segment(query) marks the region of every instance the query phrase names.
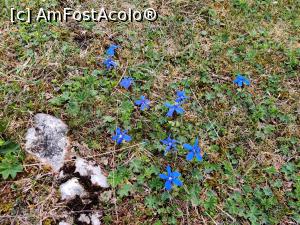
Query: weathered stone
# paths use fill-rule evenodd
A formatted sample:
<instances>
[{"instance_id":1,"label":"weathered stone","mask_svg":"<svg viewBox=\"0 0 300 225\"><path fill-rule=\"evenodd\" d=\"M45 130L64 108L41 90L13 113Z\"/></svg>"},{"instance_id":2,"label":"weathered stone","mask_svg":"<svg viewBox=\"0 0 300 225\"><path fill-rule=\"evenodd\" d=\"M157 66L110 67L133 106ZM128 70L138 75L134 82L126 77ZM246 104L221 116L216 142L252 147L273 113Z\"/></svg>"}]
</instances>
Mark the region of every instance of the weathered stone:
<instances>
[{"instance_id":1,"label":"weathered stone","mask_svg":"<svg viewBox=\"0 0 300 225\"><path fill-rule=\"evenodd\" d=\"M61 197L62 200L66 200L68 201L74 199L75 199L76 196L82 197L86 195L86 193L83 186L80 184L77 178L73 178L60 185L60 189Z\"/></svg>"},{"instance_id":2,"label":"weathered stone","mask_svg":"<svg viewBox=\"0 0 300 225\"><path fill-rule=\"evenodd\" d=\"M83 222L81 223L96 225L101 225L100 219L98 219L102 216L99 213L95 212L96 213L88 214L89 215L84 214L80 214L80 218L79 216L78 221Z\"/></svg>"},{"instance_id":3,"label":"weathered stone","mask_svg":"<svg viewBox=\"0 0 300 225\"><path fill-rule=\"evenodd\" d=\"M83 159L78 157L75 162L75 166L76 168L75 172L77 172L82 176L86 176L90 177L92 184L105 188L108 188L109 186L107 182L107 178L103 174L100 167L96 165L92 165L94 164L91 162L89 162Z\"/></svg>"},{"instance_id":4,"label":"weathered stone","mask_svg":"<svg viewBox=\"0 0 300 225\"><path fill-rule=\"evenodd\" d=\"M39 113L34 116L34 126L27 131L26 138L26 145L25 147L26 151L34 155L41 161L50 165L55 171L59 171L59 169L63 166L65 157L69 143L67 136L68 128L66 124L61 120L53 116L47 114Z\"/></svg>"},{"instance_id":5,"label":"weathered stone","mask_svg":"<svg viewBox=\"0 0 300 225\"><path fill-rule=\"evenodd\" d=\"M58 225L70 225L70 224L64 221L62 221L58 223L60 224Z\"/></svg>"},{"instance_id":6,"label":"weathered stone","mask_svg":"<svg viewBox=\"0 0 300 225\"><path fill-rule=\"evenodd\" d=\"M98 213L94 213L91 215L91 219L92 225L100 225L101 224L100 219L99 221L100 215Z\"/></svg>"},{"instance_id":7,"label":"weathered stone","mask_svg":"<svg viewBox=\"0 0 300 225\"><path fill-rule=\"evenodd\" d=\"M90 224L90 222L91 222L89 217L85 214L84 213L79 215L81 216L78 218L78 221L88 224Z\"/></svg>"}]
</instances>

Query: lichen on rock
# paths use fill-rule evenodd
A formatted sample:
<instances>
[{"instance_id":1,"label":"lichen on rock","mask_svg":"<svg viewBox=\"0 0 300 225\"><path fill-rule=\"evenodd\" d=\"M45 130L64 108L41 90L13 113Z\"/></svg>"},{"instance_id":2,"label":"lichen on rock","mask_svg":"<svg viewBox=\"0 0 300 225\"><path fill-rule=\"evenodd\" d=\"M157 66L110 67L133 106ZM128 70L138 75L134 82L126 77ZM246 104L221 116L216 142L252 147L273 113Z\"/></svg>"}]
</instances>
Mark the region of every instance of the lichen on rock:
<instances>
[{"instance_id":1,"label":"lichen on rock","mask_svg":"<svg viewBox=\"0 0 300 225\"><path fill-rule=\"evenodd\" d=\"M74 178L71 179L62 184L61 184L60 188L61 198L62 200L66 200L68 201L73 199L77 196L81 196L80 197L87 195L86 194L84 187L79 183L78 179L74 177Z\"/></svg>"},{"instance_id":2,"label":"lichen on rock","mask_svg":"<svg viewBox=\"0 0 300 225\"><path fill-rule=\"evenodd\" d=\"M108 188L109 186L107 182L107 177L103 175L103 174L99 166L91 164L93 163L91 162L89 162L79 157L78 157L75 162L75 166L76 168L75 172L77 172L82 176L86 176L90 177L92 184L98 186L105 188Z\"/></svg>"},{"instance_id":3,"label":"lichen on rock","mask_svg":"<svg viewBox=\"0 0 300 225\"><path fill-rule=\"evenodd\" d=\"M48 164L57 172L63 166L65 157L69 143L67 136L68 128L66 124L61 120L53 116L47 114L39 113L34 116L34 126L28 129L27 133L25 138L26 140L25 150L30 153L34 155L41 161Z\"/></svg>"}]
</instances>

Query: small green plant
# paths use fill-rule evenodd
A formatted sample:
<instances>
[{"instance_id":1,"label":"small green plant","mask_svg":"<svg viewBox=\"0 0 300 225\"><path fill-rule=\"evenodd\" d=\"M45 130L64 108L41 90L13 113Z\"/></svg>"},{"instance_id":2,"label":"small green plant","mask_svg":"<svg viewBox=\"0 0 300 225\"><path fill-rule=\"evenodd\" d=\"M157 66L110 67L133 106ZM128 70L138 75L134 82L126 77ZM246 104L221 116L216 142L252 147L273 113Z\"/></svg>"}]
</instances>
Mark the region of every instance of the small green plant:
<instances>
[{"instance_id":1,"label":"small green plant","mask_svg":"<svg viewBox=\"0 0 300 225\"><path fill-rule=\"evenodd\" d=\"M23 169L22 164L22 158L20 148L20 146L16 143L9 141L5 141L1 139L0 140L0 154L1 158L0 167L0 173L2 176L2 178L6 180L10 177L14 179L16 177L17 173L22 172Z\"/></svg>"}]
</instances>

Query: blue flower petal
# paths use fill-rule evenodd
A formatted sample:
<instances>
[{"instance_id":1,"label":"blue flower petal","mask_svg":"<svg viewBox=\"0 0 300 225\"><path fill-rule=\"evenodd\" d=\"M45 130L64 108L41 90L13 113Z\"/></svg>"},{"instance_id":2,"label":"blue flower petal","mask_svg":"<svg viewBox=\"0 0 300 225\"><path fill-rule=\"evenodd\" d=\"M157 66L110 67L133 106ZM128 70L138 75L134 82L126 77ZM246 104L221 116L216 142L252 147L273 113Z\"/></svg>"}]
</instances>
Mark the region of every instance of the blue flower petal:
<instances>
[{"instance_id":1,"label":"blue flower petal","mask_svg":"<svg viewBox=\"0 0 300 225\"><path fill-rule=\"evenodd\" d=\"M190 151L194 148L189 144L183 144L183 148L184 148L189 151Z\"/></svg>"},{"instance_id":2,"label":"blue flower petal","mask_svg":"<svg viewBox=\"0 0 300 225\"><path fill-rule=\"evenodd\" d=\"M137 100L135 101L135 105L141 106L140 107L140 109L143 111L149 108L149 103L151 102L147 99L146 98L146 97L142 95L139 100Z\"/></svg>"},{"instance_id":3,"label":"blue flower petal","mask_svg":"<svg viewBox=\"0 0 300 225\"><path fill-rule=\"evenodd\" d=\"M198 136L195 140L194 145L195 148L197 148L199 144Z\"/></svg>"},{"instance_id":4,"label":"blue flower petal","mask_svg":"<svg viewBox=\"0 0 300 225\"><path fill-rule=\"evenodd\" d=\"M243 82L248 86L250 85L250 81L251 80L247 79Z\"/></svg>"},{"instance_id":5,"label":"blue flower petal","mask_svg":"<svg viewBox=\"0 0 300 225\"><path fill-rule=\"evenodd\" d=\"M164 105L169 108L173 107L174 106L169 103L165 103Z\"/></svg>"},{"instance_id":6,"label":"blue flower petal","mask_svg":"<svg viewBox=\"0 0 300 225\"><path fill-rule=\"evenodd\" d=\"M117 144L119 145L123 142L123 138L119 138L118 140L117 138Z\"/></svg>"},{"instance_id":7,"label":"blue flower petal","mask_svg":"<svg viewBox=\"0 0 300 225\"><path fill-rule=\"evenodd\" d=\"M170 144L169 146L168 144L167 147L165 149L165 153L169 152L171 148Z\"/></svg>"},{"instance_id":8,"label":"blue flower petal","mask_svg":"<svg viewBox=\"0 0 300 225\"><path fill-rule=\"evenodd\" d=\"M171 176L172 173L171 168L168 164L168 166L166 168L168 175L169 176Z\"/></svg>"},{"instance_id":9,"label":"blue flower petal","mask_svg":"<svg viewBox=\"0 0 300 225\"><path fill-rule=\"evenodd\" d=\"M124 135L124 140L128 142L132 140L131 136L127 135Z\"/></svg>"},{"instance_id":10,"label":"blue flower petal","mask_svg":"<svg viewBox=\"0 0 300 225\"><path fill-rule=\"evenodd\" d=\"M172 184L169 180L165 182L165 189L168 191L172 189Z\"/></svg>"},{"instance_id":11,"label":"blue flower petal","mask_svg":"<svg viewBox=\"0 0 300 225\"><path fill-rule=\"evenodd\" d=\"M183 101L182 98L177 98L176 97L175 102L179 103Z\"/></svg>"},{"instance_id":12,"label":"blue flower petal","mask_svg":"<svg viewBox=\"0 0 300 225\"><path fill-rule=\"evenodd\" d=\"M116 133L117 135L121 133L121 130L118 126L116 129Z\"/></svg>"},{"instance_id":13,"label":"blue flower petal","mask_svg":"<svg viewBox=\"0 0 300 225\"><path fill-rule=\"evenodd\" d=\"M130 77L124 77L121 81L119 85L124 88L126 89L130 89L129 88L132 84L133 83L133 79Z\"/></svg>"},{"instance_id":14,"label":"blue flower petal","mask_svg":"<svg viewBox=\"0 0 300 225\"><path fill-rule=\"evenodd\" d=\"M169 177L165 174L159 174L159 177L162 179L167 180L168 178Z\"/></svg>"},{"instance_id":15,"label":"blue flower petal","mask_svg":"<svg viewBox=\"0 0 300 225\"><path fill-rule=\"evenodd\" d=\"M142 100L136 100L135 103L135 105L139 105L138 106L142 104Z\"/></svg>"},{"instance_id":16,"label":"blue flower petal","mask_svg":"<svg viewBox=\"0 0 300 225\"><path fill-rule=\"evenodd\" d=\"M247 78L241 75L237 75L237 76L233 82L235 83L233 84L237 84L239 87L243 87L241 86L245 85L249 86L250 84L250 80Z\"/></svg>"},{"instance_id":17,"label":"blue flower petal","mask_svg":"<svg viewBox=\"0 0 300 225\"><path fill-rule=\"evenodd\" d=\"M106 69L111 69L116 67L118 65L110 58L109 58L105 60L104 59L103 63L106 67Z\"/></svg>"},{"instance_id":18,"label":"blue flower petal","mask_svg":"<svg viewBox=\"0 0 300 225\"><path fill-rule=\"evenodd\" d=\"M112 138L113 141L117 140L118 136L119 135L114 135Z\"/></svg>"},{"instance_id":19,"label":"blue flower petal","mask_svg":"<svg viewBox=\"0 0 300 225\"><path fill-rule=\"evenodd\" d=\"M175 178L179 177L181 174L178 172L176 171L172 173L172 177Z\"/></svg>"},{"instance_id":20,"label":"blue flower petal","mask_svg":"<svg viewBox=\"0 0 300 225\"><path fill-rule=\"evenodd\" d=\"M176 113L181 114L185 113L184 112L184 110L180 107L176 107L175 111L176 109Z\"/></svg>"},{"instance_id":21,"label":"blue flower petal","mask_svg":"<svg viewBox=\"0 0 300 225\"><path fill-rule=\"evenodd\" d=\"M162 143L166 145L168 144L168 141L165 139L160 141L162 142Z\"/></svg>"},{"instance_id":22,"label":"blue flower petal","mask_svg":"<svg viewBox=\"0 0 300 225\"><path fill-rule=\"evenodd\" d=\"M122 132L122 130L118 127L117 126L115 133L117 134L113 135L112 140L117 142L118 145L122 143L124 141L122 140L129 141L131 140L131 138L128 134L127 136L127 133L129 131L125 130Z\"/></svg>"},{"instance_id":23,"label":"blue flower petal","mask_svg":"<svg viewBox=\"0 0 300 225\"><path fill-rule=\"evenodd\" d=\"M144 111L144 110L149 108L149 105L145 104L142 104L141 106L141 110Z\"/></svg>"},{"instance_id":24,"label":"blue flower petal","mask_svg":"<svg viewBox=\"0 0 300 225\"><path fill-rule=\"evenodd\" d=\"M196 155L195 153L197 161L202 161L202 157L200 153L201 152L197 152Z\"/></svg>"},{"instance_id":25,"label":"blue flower petal","mask_svg":"<svg viewBox=\"0 0 300 225\"><path fill-rule=\"evenodd\" d=\"M175 102L179 103L183 103L185 100L186 98L187 100L187 96L185 95L185 91L177 91L176 93L177 97L175 101Z\"/></svg>"},{"instance_id":26,"label":"blue flower petal","mask_svg":"<svg viewBox=\"0 0 300 225\"><path fill-rule=\"evenodd\" d=\"M181 186L184 184L178 179L173 179L173 183L177 185L177 186Z\"/></svg>"},{"instance_id":27,"label":"blue flower petal","mask_svg":"<svg viewBox=\"0 0 300 225\"><path fill-rule=\"evenodd\" d=\"M115 54L115 49L119 47L118 46L113 44L112 43L106 51L106 54L110 56L114 56Z\"/></svg>"},{"instance_id":28,"label":"blue flower petal","mask_svg":"<svg viewBox=\"0 0 300 225\"><path fill-rule=\"evenodd\" d=\"M186 157L187 160L190 161L194 158L194 152L189 152Z\"/></svg>"},{"instance_id":29,"label":"blue flower petal","mask_svg":"<svg viewBox=\"0 0 300 225\"><path fill-rule=\"evenodd\" d=\"M169 117L172 117L175 110L174 108L170 108L166 115Z\"/></svg>"},{"instance_id":30,"label":"blue flower petal","mask_svg":"<svg viewBox=\"0 0 300 225\"><path fill-rule=\"evenodd\" d=\"M106 54L110 56L114 56L115 54L115 50L111 48L109 48L106 52Z\"/></svg>"}]
</instances>

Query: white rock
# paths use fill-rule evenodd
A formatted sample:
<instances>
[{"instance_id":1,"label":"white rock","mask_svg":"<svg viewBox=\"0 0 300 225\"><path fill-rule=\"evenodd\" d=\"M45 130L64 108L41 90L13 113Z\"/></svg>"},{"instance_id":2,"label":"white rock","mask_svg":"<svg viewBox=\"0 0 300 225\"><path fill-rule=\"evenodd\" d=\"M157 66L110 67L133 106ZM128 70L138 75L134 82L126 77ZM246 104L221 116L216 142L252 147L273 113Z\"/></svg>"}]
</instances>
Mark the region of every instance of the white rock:
<instances>
[{"instance_id":1,"label":"white rock","mask_svg":"<svg viewBox=\"0 0 300 225\"><path fill-rule=\"evenodd\" d=\"M73 178L60 185L60 189L61 197L62 200L71 200L75 198L76 196L80 196L81 197L86 195L86 193L83 186L80 184L77 178Z\"/></svg>"},{"instance_id":2,"label":"white rock","mask_svg":"<svg viewBox=\"0 0 300 225\"><path fill-rule=\"evenodd\" d=\"M87 161L81 158L77 158L75 162L75 168L76 166L75 172L77 172L82 176L89 176L91 180L92 184L105 188L108 188L109 186L107 182L107 178L103 174L100 167L96 165L94 167L91 162L87 162Z\"/></svg>"},{"instance_id":3,"label":"white rock","mask_svg":"<svg viewBox=\"0 0 300 225\"><path fill-rule=\"evenodd\" d=\"M90 222L91 222L89 217L85 214L80 214L80 217L77 219L81 222L85 222L84 223L90 224Z\"/></svg>"},{"instance_id":4,"label":"white rock","mask_svg":"<svg viewBox=\"0 0 300 225\"><path fill-rule=\"evenodd\" d=\"M64 221L62 221L58 223L60 224L58 225L70 225L70 224Z\"/></svg>"},{"instance_id":5,"label":"white rock","mask_svg":"<svg viewBox=\"0 0 300 225\"><path fill-rule=\"evenodd\" d=\"M75 162L75 172L77 172L82 176L89 176L90 174L90 166L87 162L87 161L79 157L78 157Z\"/></svg>"},{"instance_id":6,"label":"white rock","mask_svg":"<svg viewBox=\"0 0 300 225\"><path fill-rule=\"evenodd\" d=\"M60 177L60 179L65 177L64 171L60 171L58 177L59 179Z\"/></svg>"},{"instance_id":7,"label":"white rock","mask_svg":"<svg viewBox=\"0 0 300 225\"><path fill-rule=\"evenodd\" d=\"M34 155L41 161L50 165L55 171L59 171L59 169L63 166L66 153L69 143L67 136L68 128L66 124L61 120L53 116L47 114L39 113L34 116L34 127L28 129L27 133L25 138L26 140L25 150L30 153Z\"/></svg>"},{"instance_id":8,"label":"white rock","mask_svg":"<svg viewBox=\"0 0 300 225\"><path fill-rule=\"evenodd\" d=\"M91 219L92 225L100 225L101 223L99 219L100 215L98 213L94 213L91 215Z\"/></svg>"}]
</instances>

